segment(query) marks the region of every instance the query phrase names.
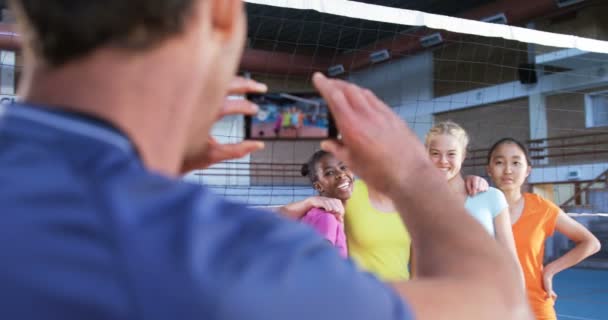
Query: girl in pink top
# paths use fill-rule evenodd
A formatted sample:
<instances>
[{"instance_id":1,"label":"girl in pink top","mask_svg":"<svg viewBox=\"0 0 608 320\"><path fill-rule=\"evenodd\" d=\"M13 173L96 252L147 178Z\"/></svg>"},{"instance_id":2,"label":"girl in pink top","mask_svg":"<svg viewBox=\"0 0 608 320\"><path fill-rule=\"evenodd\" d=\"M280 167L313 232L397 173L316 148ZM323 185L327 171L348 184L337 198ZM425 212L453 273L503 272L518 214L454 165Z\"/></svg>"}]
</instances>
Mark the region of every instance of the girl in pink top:
<instances>
[{"instance_id":1,"label":"girl in pink top","mask_svg":"<svg viewBox=\"0 0 608 320\"><path fill-rule=\"evenodd\" d=\"M331 154L324 151L318 151L312 155L307 163L303 165L301 171L302 175L309 178L313 187L321 196L338 199L345 206L346 202L351 196L353 189L353 185L354 175L345 164L338 160ZM337 248L341 256L346 258L348 254L347 249L346 238L343 224L335 214L331 213L330 208L311 208L304 216L301 221L311 226L316 230L335 247Z\"/></svg>"}]
</instances>

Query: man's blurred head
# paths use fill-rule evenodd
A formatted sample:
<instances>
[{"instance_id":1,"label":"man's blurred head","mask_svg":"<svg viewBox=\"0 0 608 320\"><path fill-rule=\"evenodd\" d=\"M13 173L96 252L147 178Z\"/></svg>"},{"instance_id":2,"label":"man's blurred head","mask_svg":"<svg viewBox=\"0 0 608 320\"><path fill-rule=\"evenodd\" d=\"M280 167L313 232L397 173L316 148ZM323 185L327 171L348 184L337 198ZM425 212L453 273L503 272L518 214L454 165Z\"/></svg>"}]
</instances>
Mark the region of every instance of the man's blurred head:
<instances>
[{"instance_id":1,"label":"man's blurred head","mask_svg":"<svg viewBox=\"0 0 608 320\"><path fill-rule=\"evenodd\" d=\"M11 0L13 6L19 13L20 23L26 26L27 36L27 44L35 53L38 58L44 60L49 66L58 66L87 55L101 47L109 46L133 50L140 50L150 48L169 37L182 32L197 0L66 0L62 1L44 0Z\"/></svg>"},{"instance_id":2,"label":"man's blurred head","mask_svg":"<svg viewBox=\"0 0 608 320\"><path fill-rule=\"evenodd\" d=\"M204 151L206 137L221 108L229 83L236 73L244 43L246 24L241 0L10 0L15 11L23 37L23 45L26 53L25 70L34 65L50 72L85 69L89 65L100 62L99 56L103 56L102 76L111 81L117 80L110 73L127 65L136 65L149 72L134 75L135 81L146 79L153 73L158 82L153 89L175 98L170 105L148 105L150 113L159 108L170 108L184 117L178 125L187 129L186 137L185 158L194 157ZM36 79L22 87L36 87ZM138 84L134 84L117 90L131 90ZM149 71L161 69L157 74Z\"/></svg>"}]
</instances>

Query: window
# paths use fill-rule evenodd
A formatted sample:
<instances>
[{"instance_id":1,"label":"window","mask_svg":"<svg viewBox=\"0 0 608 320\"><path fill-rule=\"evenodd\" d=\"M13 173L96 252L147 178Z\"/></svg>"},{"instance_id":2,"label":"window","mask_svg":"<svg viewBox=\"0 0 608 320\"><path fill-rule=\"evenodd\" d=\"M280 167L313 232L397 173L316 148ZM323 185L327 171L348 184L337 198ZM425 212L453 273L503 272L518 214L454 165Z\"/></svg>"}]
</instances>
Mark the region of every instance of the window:
<instances>
[{"instance_id":1,"label":"window","mask_svg":"<svg viewBox=\"0 0 608 320\"><path fill-rule=\"evenodd\" d=\"M587 94L585 97L585 108L586 128L600 127L608 126L608 91L604 92L599 92Z\"/></svg>"}]
</instances>

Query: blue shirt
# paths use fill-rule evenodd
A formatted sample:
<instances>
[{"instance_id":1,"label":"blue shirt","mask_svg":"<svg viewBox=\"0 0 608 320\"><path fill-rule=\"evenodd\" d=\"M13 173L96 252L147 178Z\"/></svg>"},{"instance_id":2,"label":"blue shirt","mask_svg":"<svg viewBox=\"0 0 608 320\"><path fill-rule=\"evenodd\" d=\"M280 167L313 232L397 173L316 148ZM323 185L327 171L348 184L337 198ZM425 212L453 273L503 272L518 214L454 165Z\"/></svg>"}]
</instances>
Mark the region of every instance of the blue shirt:
<instances>
[{"instance_id":1,"label":"blue shirt","mask_svg":"<svg viewBox=\"0 0 608 320\"><path fill-rule=\"evenodd\" d=\"M408 309L396 294L370 275L359 273L351 262L341 259L335 250L309 228L268 213L229 202L213 194L206 188L156 174L145 169L127 137L109 125L67 113L45 110L25 104L0 107L0 263L0 319L197 319L412 319Z\"/></svg>"},{"instance_id":2,"label":"blue shirt","mask_svg":"<svg viewBox=\"0 0 608 320\"><path fill-rule=\"evenodd\" d=\"M472 216L493 236L495 236L494 219L499 213L508 207L508 204L504 195L500 190L491 187L485 192L480 193L472 197L468 196L465 202L465 207Z\"/></svg>"}]
</instances>

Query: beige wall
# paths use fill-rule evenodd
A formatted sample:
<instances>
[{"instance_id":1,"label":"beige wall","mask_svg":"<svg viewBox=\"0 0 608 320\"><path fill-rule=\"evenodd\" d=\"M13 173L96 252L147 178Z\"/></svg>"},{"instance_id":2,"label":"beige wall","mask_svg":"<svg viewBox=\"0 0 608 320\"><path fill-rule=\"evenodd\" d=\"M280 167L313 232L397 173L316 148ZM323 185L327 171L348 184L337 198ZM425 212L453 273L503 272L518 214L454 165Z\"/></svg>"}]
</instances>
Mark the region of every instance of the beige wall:
<instances>
[{"instance_id":1,"label":"beige wall","mask_svg":"<svg viewBox=\"0 0 608 320\"><path fill-rule=\"evenodd\" d=\"M608 127L594 128L586 128L585 119L585 93L608 90L608 87L603 87L575 92L554 94L556 95L547 96L546 103L548 130L548 137L560 137L584 134L598 132L608 132ZM580 146L569 146L565 148L551 148L549 153L555 155L550 160L550 164L585 163L604 161L608 158L608 153L581 155L577 155L561 156L565 154L581 152L591 152L608 148L608 135L602 135L604 136L572 138L565 140L549 141L549 146L559 147L564 143L568 145L576 144ZM591 144L589 145L579 145L581 144Z\"/></svg>"},{"instance_id":2,"label":"beige wall","mask_svg":"<svg viewBox=\"0 0 608 320\"><path fill-rule=\"evenodd\" d=\"M553 184L539 184L533 186L533 193L537 194L555 203L559 203L555 201L555 188Z\"/></svg>"},{"instance_id":3,"label":"beige wall","mask_svg":"<svg viewBox=\"0 0 608 320\"><path fill-rule=\"evenodd\" d=\"M489 148L493 142L503 137L513 137L525 143L529 138L530 127L528 99L525 98L473 108L443 113L435 115L435 122L447 120L452 120L462 125L467 131L471 137L470 150ZM608 90L608 87L584 90L577 92L563 93L547 96L546 103L548 137L566 136L596 132L607 132L608 128L585 128L585 118L584 95L589 92ZM550 149L550 154L559 155L565 152L584 152L608 148L608 136L594 137L573 138L565 141L570 144L593 143L589 146L569 147L565 149ZM549 164L586 163L600 161L604 161L608 158L608 154L598 154L562 157L551 157ZM464 162L468 164L484 162L484 159L470 159ZM470 157L483 157L486 152L470 153ZM556 146L563 142L559 141L550 141L548 146ZM486 174L483 170L476 167L473 172L480 174Z\"/></svg>"},{"instance_id":4,"label":"beige wall","mask_svg":"<svg viewBox=\"0 0 608 320\"><path fill-rule=\"evenodd\" d=\"M488 148L497 140L504 137L512 137L524 141L528 140L529 134L528 98L514 100L472 108L450 112L441 113L435 115L435 122L450 120L455 121L466 129L471 139L469 146L470 149Z\"/></svg>"},{"instance_id":5,"label":"beige wall","mask_svg":"<svg viewBox=\"0 0 608 320\"><path fill-rule=\"evenodd\" d=\"M523 63L527 63L527 44L495 38L468 36L463 35L446 45L434 51L434 96L438 97L460 92L518 80L518 66Z\"/></svg>"},{"instance_id":6,"label":"beige wall","mask_svg":"<svg viewBox=\"0 0 608 320\"><path fill-rule=\"evenodd\" d=\"M590 93L604 91L608 91L608 87L597 87L597 88L582 90L574 92L567 92L554 94L546 97L546 104L548 128L548 137L587 133L594 132L603 132L608 131L608 128L585 128L585 94Z\"/></svg>"},{"instance_id":7,"label":"beige wall","mask_svg":"<svg viewBox=\"0 0 608 320\"><path fill-rule=\"evenodd\" d=\"M574 184L555 184L554 187L554 195L553 202L559 205L560 205L574 195L575 191Z\"/></svg>"},{"instance_id":8,"label":"beige wall","mask_svg":"<svg viewBox=\"0 0 608 320\"><path fill-rule=\"evenodd\" d=\"M540 19L536 22L536 29L544 31L567 34L596 39L601 40L608 40L608 19L605 17L608 13L608 4L594 4L574 13L570 13L560 16L550 18Z\"/></svg>"}]
</instances>

